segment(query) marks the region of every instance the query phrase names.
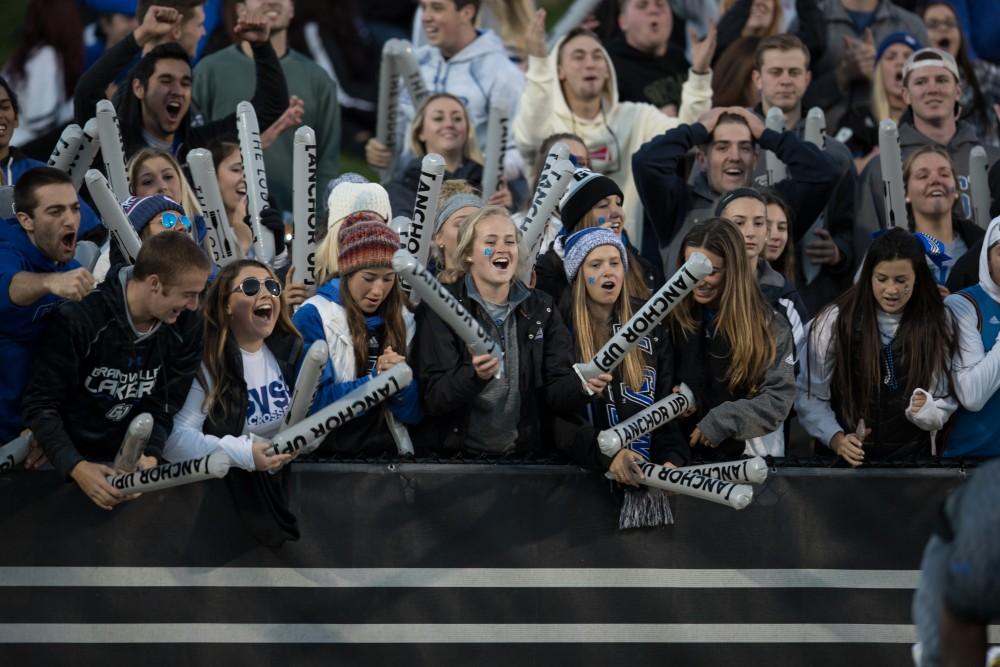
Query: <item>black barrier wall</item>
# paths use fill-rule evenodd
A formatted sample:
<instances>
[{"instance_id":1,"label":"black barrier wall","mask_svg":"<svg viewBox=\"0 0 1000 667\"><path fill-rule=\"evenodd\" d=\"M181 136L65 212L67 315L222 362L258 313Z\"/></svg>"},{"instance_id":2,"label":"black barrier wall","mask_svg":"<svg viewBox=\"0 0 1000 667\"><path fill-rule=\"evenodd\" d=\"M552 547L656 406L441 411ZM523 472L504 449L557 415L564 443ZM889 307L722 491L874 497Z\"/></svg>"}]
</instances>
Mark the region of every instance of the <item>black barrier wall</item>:
<instances>
[{"instance_id":1,"label":"black barrier wall","mask_svg":"<svg viewBox=\"0 0 1000 667\"><path fill-rule=\"evenodd\" d=\"M909 608L923 546L932 528L940 501L963 478L958 471L867 471L782 469L757 488L754 503L742 512L685 497L672 497L676 525L657 529L618 531L618 502L606 480L563 466L298 464L290 476L294 508L299 517L302 539L275 551L256 545L243 529L224 482L211 482L150 494L108 513L93 506L70 484L59 483L51 473L15 473L0 478L0 535L0 664L93 664L141 658L144 664L379 664L588 665L592 664L775 665L908 665L913 636Z\"/></svg>"}]
</instances>

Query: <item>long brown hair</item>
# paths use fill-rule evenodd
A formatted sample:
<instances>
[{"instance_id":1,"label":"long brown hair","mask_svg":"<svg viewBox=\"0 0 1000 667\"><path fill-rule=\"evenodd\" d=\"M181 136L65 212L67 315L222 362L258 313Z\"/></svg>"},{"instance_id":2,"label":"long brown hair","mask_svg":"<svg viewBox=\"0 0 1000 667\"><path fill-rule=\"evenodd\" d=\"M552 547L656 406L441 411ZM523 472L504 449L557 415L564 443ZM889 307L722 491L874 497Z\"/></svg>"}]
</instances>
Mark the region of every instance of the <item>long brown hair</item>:
<instances>
[{"instance_id":1,"label":"long brown hair","mask_svg":"<svg viewBox=\"0 0 1000 667\"><path fill-rule=\"evenodd\" d=\"M783 275L789 285L795 285L796 276L795 246L792 231L792 211L782 197L773 189L767 188L760 191L767 207L774 205L779 207L783 211L786 220L787 238L783 251L778 258L771 262L773 268ZM769 232L773 231L769 220L768 222Z\"/></svg>"},{"instance_id":2,"label":"long brown hair","mask_svg":"<svg viewBox=\"0 0 1000 667\"><path fill-rule=\"evenodd\" d=\"M572 284L572 304L571 315L578 358L583 361L590 361L599 349L609 340L612 334L611 322L604 323L597 320L590 306L582 266ZM639 391L644 383L643 364L640 350L637 346L626 355L621 367L621 379L634 391ZM614 306L612 319L623 326L633 315L628 277L622 284L622 289Z\"/></svg>"},{"instance_id":3,"label":"long brown hair","mask_svg":"<svg viewBox=\"0 0 1000 667\"><path fill-rule=\"evenodd\" d=\"M775 314L764 302L755 273L746 254L744 242L738 227L724 218L712 218L694 225L683 239L677 263L678 268L684 261L684 249L690 247L702 247L722 258L724 263L724 277L713 336L722 336L730 345L730 360L728 377L730 390L735 391L743 385L753 394L757 392L768 368L773 365L777 351L777 344L770 330L770 323ZM682 300L670 314L671 322L686 336L697 335L702 325L700 318L693 311L700 306L693 305L693 298L689 295Z\"/></svg>"},{"instance_id":4,"label":"long brown hair","mask_svg":"<svg viewBox=\"0 0 1000 667\"><path fill-rule=\"evenodd\" d=\"M228 303L235 287L235 280L244 267L265 268L272 279L279 280L273 270L263 263L250 259L243 259L229 264L222 268L208 289L204 299L204 340L202 366L198 372L197 380L206 391L202 407L203 413L226 420L228 409L225 401L219 401L220 396L229 396L235 384L243 380L229 364L226 349L230 333L230 316L227 311ZM283 291L280 297L278 319L275 327L300 337L290 318L285 295Z\"/></svg>"},{"instance_id":5,"label":"long brown hair","mask_svg":"<svg viewBox=\"0 0 1000 667\"><path fill-rule=\"evenodd\" d=\"M872 288L872 276L878 263L903 259L910 262L916 277L912 295L905 307L895 338L899 343L900 357L907 368L907 394L911 395L917 387L932 389L936 380L947 379L950 393L952 385L951 363L957 348L957 325L947 311L928 266L922 246L908 231L896 227L875 240L869 249L858 280L852 287L818 314L807 344L811 351L824 319L833 316L833 308L839 309L830 342L834 362L831 384L840 394L842 415L837 416L852 425L862 418L870 418L866 411L877 399L882 387L881 340L877 319L879 310Z\"/></svg>"},{"instance_id":6,"label":"long brown hair","mask_svg":"<svg viewBox=\"0 0 1000 667\"><path fill-rule=\"evenodd\" d=\"M366 315L351 294L348 284L349 279L359 271L344 275L340 278L340 290L341 304L345 310L355 358L355 378L361 377L368 372L368 334ZM406 329L403 316L405 302L398 278L396 276L392 288L375 313L382 317L385 324L385 345L390 346L398 353L405 356L407 348Z\"/></svg>"}]
</instances>

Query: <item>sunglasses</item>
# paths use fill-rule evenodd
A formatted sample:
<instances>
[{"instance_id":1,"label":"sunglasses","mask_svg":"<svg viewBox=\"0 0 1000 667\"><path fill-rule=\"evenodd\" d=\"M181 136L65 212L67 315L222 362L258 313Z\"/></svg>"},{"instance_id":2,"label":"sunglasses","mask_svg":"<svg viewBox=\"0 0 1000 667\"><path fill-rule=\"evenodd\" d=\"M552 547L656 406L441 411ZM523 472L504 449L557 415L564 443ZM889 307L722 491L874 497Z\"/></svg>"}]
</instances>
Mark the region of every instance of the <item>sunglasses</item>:
<instances>
[{"instance_id":1,"label":"sunglasses","mask_svg":"<svg viewBox=\"0 0 1000 667\"><path fill-rule=\"evenodd\" d=\"M238 284L232 292L241 292L249 297L257 296L261 288L261 282L258 278L252 277L248 277ZM263 285L272 296L279 297L282 291L281 283L273 279L269 278L263 281Z\"/></svg>"},{"instance_id":2,"label":"sunglasses","mask_svg":"<svg viewBox=\"0 0 1000 667\"><path fill-rule=\"evenodd\" d=\"M174 212L169 211L162 214L161 221L162 226L166 229L172 229L179 223L183 225L187 231L191 231L192 225L188 216L178 215Z\"/></svg>"}]
</instances>

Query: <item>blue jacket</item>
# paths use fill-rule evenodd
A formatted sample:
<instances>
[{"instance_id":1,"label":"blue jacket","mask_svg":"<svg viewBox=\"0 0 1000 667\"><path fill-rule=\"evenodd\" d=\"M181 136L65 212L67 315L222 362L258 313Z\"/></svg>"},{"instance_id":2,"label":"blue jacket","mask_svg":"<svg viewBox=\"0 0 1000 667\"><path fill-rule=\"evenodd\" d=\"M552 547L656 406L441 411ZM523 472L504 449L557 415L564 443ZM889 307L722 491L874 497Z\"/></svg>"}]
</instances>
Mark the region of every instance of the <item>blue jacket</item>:
<instances>
[{"instance_id":1,"label":"blue jacket","mask_svg":"<svg viewBox=\"0 0 1000 667\"><path fill-rule=\"evenodd\" d=\"M340 292L340 279L335 278L319 287L314 298L307 301L296 311L292 321L301 334L306 350L317 340L324 340L330 347L330 357L323 368L311 413L332 403L367 382L375 372L368 373L358 378L348 377L342 368L339 372L334 367L333 358L346 357L353 363L354 348L342 345L345 341L343 335L337 336L337 340L330 340L326 333L326 327L320 312L314 304L309 302L318 299L325 299L341 307ZM402 423L415 424L423 417L420 407L420 397L415 379L401 392L388 401L389 409ZM369 330L376 329L384 323L378 314L366 318ZM333 329L347 331L346 319ZM343 313L343 308L337 308L338 314ZM345 362L337 366L346 366Z\"/></svg>"},{"instance_id":2,"label":"blue jacket","mask_svg":"<svg viewBox=\"0 0 1000 667\"><path fill-rule=\"evenodd\" d=\"M14 185L27 170L46 166L46 164L28 157L16 149L12 147L9 158L2 165L3 172L1 180L5 185ZM78 238L82 238L95 228L102 224L100 218L84 200L80 197L81 217ZM15 220L11 217L7 217L2 220Z\"/></svg>"},{"instance_id":3,"label":"blue jacket","mask_svg":"<svg viewBox=\"0 0 1000 667\"><path fill-rule=\"evenodd\" d=\"M11 302L9 291L12 277L19 272L49 273L69 271L80 266L76 259L64 264L54 263L34 245L16 221L4 220L0 222L0 442L5 442L17 436L23 428L21 413L21 397L28 380L32 361L48 315L63 299L50 294L45 296L28 306L19 306Z\"/></svg>"}]
</instances>

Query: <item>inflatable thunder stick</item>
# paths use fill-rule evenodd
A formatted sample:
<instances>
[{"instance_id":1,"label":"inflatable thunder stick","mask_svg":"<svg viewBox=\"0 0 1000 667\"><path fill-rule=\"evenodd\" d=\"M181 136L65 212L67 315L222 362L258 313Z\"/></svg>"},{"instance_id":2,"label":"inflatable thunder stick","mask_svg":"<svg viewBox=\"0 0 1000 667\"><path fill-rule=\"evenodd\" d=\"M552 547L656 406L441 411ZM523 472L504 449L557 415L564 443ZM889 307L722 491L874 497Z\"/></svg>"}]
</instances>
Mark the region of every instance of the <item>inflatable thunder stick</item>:
<instances>
[{"instance_id":1,"label":"inflatable thunder stick","mask_svg":"<svg viewBox=\"0 0 1000 667\"><path fill-rule=\"evenodd\" d=\"M113 465L114 469L124 472L135 472L139 460L151 434L154 424L152 416L148 413L141 413L132 420L127 430L121 446L117 454Z\"/></svg>"},{"instance_id":2,"label":"inflatable thunder stick","mask_svg":"<svg viewBox=\"0 0 1000 667\"><path fill-rule=\"evenodd\" d=\"M271 232L263 228L260 220L261 212L268 204L268 190L263 152L257 116L251 102L243 101L237 105L237 128L247 194L247 208L254 237L253 245L256 259L261 262L270 265L274 259L275 243Z\"/></svg>"},{"instance_id":3,"label":"inflatable thunder stick","mask_svg":"<svg viewBox=\"0 0 1000 667\"><path fill-rule=\"evenodd\" d=\"M440 192L443 181L446 164L442 156L435 154L428 154L423 157L421 163L421 171L418 182L412 220L407 233L406 248L422 265L427 263L433 241L434 228Z\"/></svg>"},{"instance_id":4,"label":"inflatable thunder stick","mask_svg":"<svg viewBox=\"0 0 1000 667\"><path fill-rule=\"evenodd\" d=\"M294 276L297 281L305 284L311 295L316 290L315 268L316 197L317 179L317 145L314 131L310 127L302 126L294 133L293 156L293 222L292 265L295 270Z\"/></svg>"},{"instance_id":5,"label":"inflatable thunder stick","mask_svg":"<svg viewBox=\"0 0 1000 667\"><path fill-rule=\"evenodd\" d=\"M768 185L772 186L781 181L787 179L787 170L785 164L780 160L776 154L769 150L765 151L765 160L767 180ZM781 133L785 131L784 120L784 116L782 110L777 107L771 107L766 116L766 128Z\"/></svg>"},{"instance_id":6,"label":"inflatable thunder stick","mask_svg":"<svg viewBox=\"0 0 1000 667\"><path fill-rule=\"evenodd\" d=\"M988 171L989 167L985 149L981 146L976 146L971 149L969 157L969 188L972 204L973 220L983 229L987 229L991 221L990 212L990 203L991 199L988 182Z\"/></svg>"},{"instance_id":7,"label":"inflatable thunder stick","mask_svg":"<svg viewBox=\"0 0 1000 667\"><path fill-rule=\"evenodd\" d=\"M80 148L82 142L83 132L80 126L74 123L69 125L64 129L56 143L46 165L71 174L71 166Z\"/></svg>"},{"instance_id":8,"label":"inflatable thunder stick","mask_svg":"<svg viewBox=\"0 0 1000 667\"><path fill-rule=\"evenodd\" d=\"M490 104L488 120L485 162L481 190L485 201L499 189L500 177L503 173L509 132L509 111L501 100Z\"/></svg>"},{"instance_id":9,"label":"inflatable thunder stick","mask_svg":"<svg viewBox=\"0 0 1000 667\"><path fill-rule=\"evenodd\" d=\"M134 265L141 246L139 237L103 175L97 169L91 169L86 173L85 182L89 192L99 212L103 223L108 230L127 262Z\"/></svg>"},{"instance_id":10,"label":"inflatable thunder stick","mask_svg":"<svg viewBox=\"0 0 1000 667\"><path fill-rule=\"evenodd\" d=\"M192 184L206 222L206 236L204 242L215 263L221 267L241 258L242 254L238 241L228 219L223 202L211 153L204 148L197 148L187 153L187 160L192 178Z\"/></svg>"},{"instance_id":11,"label":"inflatable thunder stick","mask_svg":"<svg viewBox=\"0 0 1000 667\"><path fill-rule=\"evenodd\" d=\"M735 509L742 509L749 505L753 498L753 489L750 485L730 483L681 468L666 468L660 465L648 462L638 464L643 478L639 481L643 485L697 498L720 504L727 505Z\"/></svg>"},{"instance_id":12,"label":"inflatable thunder stick","mask_svg":"<svg viewBox=\"0 0 1000 667\"><path fill-rule=\"evenodd\" d=\"M575 174L575 167L570 160L560 159L553 162L548 169L543 168L531 205L520 227L522 235L519 245L519 257L524 270L519 276L522 282L528 284L536 263L547 223Z\"/></svg>"},{"instance_id":13,"label":"inflatable thunder stick","mask_svg":"<svg viewBox=\"0 0 1000 667\"><path fill-rule=\"evenodd\" d=\"M597 439L601 452L612 459L621 448L628 446L631 442L675 419L693 407L695 403L694 397L690 389L682 383L680 392L671 394L629 418L599 433Z\"/></svg>"},{"instance_id":14,"label":"inflatable thunder stick","mask_svg":"<svg viewBox=\"0 0 1000 667\"><path fill-rule=\"evenodd\" d=\"M429 96L429 91L420 71L414 52L412 44L406 40L397 40L395 55L397 72L401 76L410 96L413 107L417 108L425 98Z\"/></svg>"},{"instance_id":15,"label":"inflatable thunder stick","mask_svg":"<svg viewBox=\"0 0 1000 667\"><path fill-rule=\"evenodd\" d=\"M469 346L473 355L489 354L501 362L502 370L502 349L483 327L481 323L472 316L456 298L437 281L435 277L408 252L401 249L394 254L392 262L393 268L411 287L413 292L417 293L430 309Z\"/></svg>"},{"instance_id":16,"label":"inflatable thunder stick","mask_svg":"<svg viewBox=\"0 0 1000 667\"><path fill-rule=\"evenodd\" d=\"M304 418L313 402L323 369L328 357L328 346L324 340L317 340L312 343L307 352L295 383L289 409L286 414L285 425L290 426L296 424Z\"/></svg>"},{"instance_id":17,"label":"inflatable thunder stick","mask_svg":"<svg viewBox=\"0 0 1000 667\"><path fill-rule=\"evenodd\" d=\"M86 173L90 168L100 147L97 118L90 118L84 126L80 146L71 166L70 175L75 189L79 190L84 180Z\"/></svg>"},{"instance_id":18,"label":"inflatable thunder stick","mask_svg":"<svg viewBox=\"0 0 1000 667\"><path fill-rule=\"evenodd\" d=\"M762 483L767 479L768 469L765 461L761 456L752 458L726 462L710 463L679 468L678 470L689 471L728 482L744 482L756 484Z\"/></svg>"},{"instance_id":19,"label":"inflatable thunder stick","mask_svg":"<svg viewBox=\"0 0 1000 667\"><path fill-rule=\"evenodd\" d=\"M271 439L272 446L268 451L269 456L299 452L303 456L317 448L330 433L343 424L357 417L396 394L411 383L413 375L411 369L406 363L399 363L387 371L374 376L368 381L341 398L299 422L283 430Z\"/></svg>"},{"instance_id":20,"label":"inflatable thunder stick","mask_svg":"<svg viewBox=\"0 0 1000 667\"><path fill-rule=\"evenodd\" d=\"M25 460L29 452L30 446L30 435L22 435L3 445L0 449L0 473L9 472Z\"/></svg>"},{"instance_id":21,"label":"inflatable thunder stick","mask_svg":"<svg viewBox=\"0 0 1000 667\"><path fill-rule=\"evenodd\" d=\"M119 121L113 104L108 100L102 100L97 103L96 110L97 127L102 157L110 188L118 202L123 202L131 195L125 166L124 148L120 131Z\"/></svg>"},{"instance_id":22,"label":"inflatable thunder stick","mask_svg":"<svg viewBox=\"0 0 1000 667\"><path fill-rule=\"evenodd\" d=\"M899 136L896 124L890 119L886 119L879 124L879 158L881 166L887 228L899 227L904 228L908 227L905 202L901 153L899 143Z\"/></svg>"},{"instance_id":23,"label":"inflatable thunder stick","mask_svg":"<svg viewBox=\"0 0 1000 667\"><path fill-rule=\"evenodd\" d=\"M585 382L603 373L609 373L621 363L628 352L639 344L644 335L662 321L667 314L689 293L693 290L696 284L711 273L713 269L710 261L702 253L694 252L688 259L666 282L596 354L590 362L574 364L574 368L580 377Z\"/></svg>"},{"instance_id":24,"label":"inflatable thunder stick","mask_svg":"<svg viewBox=\"0 0 1000 667\"><path fill-rule=\"evenodd\" d=\"M155 467L117 475L108 476L107 480L114 488L129 494L152 492L225 476L234 462L221 450L215 450L209 454L199 458L161 464Z\"/></svg>"},{"instance_id":25,"label":"inflatable thunder stick","mask_svg":"<svg viewBox=\"0 0 1000 667\"><path fill-rule=\"evenodd\" d=\"M825 115L822 109L818 107L812 107L808 112L805 122L804 136L804 140L822 149L825 147L824 134L826 127Z\"/></svg>"},{"instance_id":26,"label":"inflatable thunder stick","mask_svg":"<svg viewBox=\"0 0 1000 667\"><path fill-rule=\"evenodd\" d=\"M376 121L376 139L388 149L393 157L385 169L381 170L381 180L384 185L391 179L393 172L393 162L399 151L396 143L400 116L399 99L401 85L399 76L396 53L398 52L398 39L392 38L385 42L383 47L379 75L378 103Z\"/></svg>"}]
</instances>

